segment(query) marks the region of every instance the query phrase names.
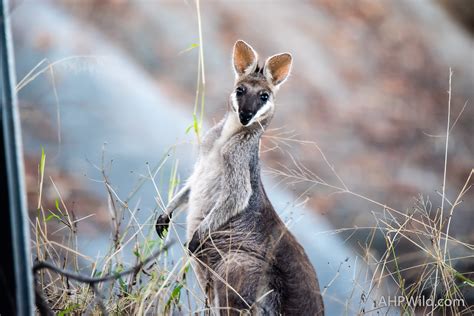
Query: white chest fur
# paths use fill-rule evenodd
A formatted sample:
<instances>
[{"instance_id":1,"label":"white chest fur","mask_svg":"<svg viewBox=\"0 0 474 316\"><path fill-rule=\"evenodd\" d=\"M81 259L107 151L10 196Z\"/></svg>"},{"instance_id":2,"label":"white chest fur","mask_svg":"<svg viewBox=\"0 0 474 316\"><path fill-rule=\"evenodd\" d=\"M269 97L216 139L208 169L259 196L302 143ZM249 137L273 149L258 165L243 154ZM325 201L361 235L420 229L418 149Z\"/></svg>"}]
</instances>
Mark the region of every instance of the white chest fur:
<instances>
[{"instance_id":1,"label":"white chest fur","mask_svg":"<svg viewBox=\"0 0 474 316\"><path fill-rule=\"evenodd\" d=\"M235 113L229 113L221 129L217 126L210 130L203 141L203 143L209 141L207 150L202 150L194 168L193 173L189 179L190 192L189 205L189 209L187 219L187 236L189 240L196 229L207 214L214 208L215 204L219 197L222 187L223 168L224 168L222 153L222 148L226 143L238 130L241 126Z\"/></svg>"}]
</instances>

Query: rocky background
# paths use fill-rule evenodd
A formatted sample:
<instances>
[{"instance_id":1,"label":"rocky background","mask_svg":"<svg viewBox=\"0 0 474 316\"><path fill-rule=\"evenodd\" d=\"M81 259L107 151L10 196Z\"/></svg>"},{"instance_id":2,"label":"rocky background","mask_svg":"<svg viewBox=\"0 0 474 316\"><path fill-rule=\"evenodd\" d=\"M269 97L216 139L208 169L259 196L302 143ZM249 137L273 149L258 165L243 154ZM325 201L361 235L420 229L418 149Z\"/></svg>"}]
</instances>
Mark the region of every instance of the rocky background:
<instances>
[{"instance_id":1,"label":"rocky background","mask_svg":"<svg viewBox=\"0 0 474 316\"><path fill-rule=\"evenodd\" d=\"M420 195L431 201L434 213L441 203L448 104L449 73L452 68L451 129L448 152L446 193L450 202L456 198L474 165L474 79L473 4L469 1L338 1L317 0L313 1L205 1L201 3L206 79L205 119L209 125L220 119L226 109L228 95L233 85L233 75L230 61L233 42L241 38L252 45L262 57L285 51L291 52L295 58L292 76L280 91L275 118L264 142L262 158L267 166L266 173L275 177L274 169L295 168L294 160L331 185L343 185L311 142L317 144L349 190L401 211L412 210ZM187 49L198 42L197 14L193 1L144 1L126 2L110 0L64 1L49 2L67 15L79 20L85 32L93 32L111 42L145 71L166 97L190 113L190 122L195 97L198 57L198 49ZM376 223L373 211L381 212L381 207L350 194L306 181L284 181L281 183L314 210L329 220L334 228L374 227ZM470 190L456 209L451 232L454 237L473 244L474 194ZM44 140L56 142L55 116L38 113L20 94L25 130L38 123ZM64 170L65 183L75 200L90 200L94 209L105 208L90 195L82 180L70 180ZM67 41L84 55L97 54L87 46L80 31ZM361 245L371 231L360 229L347 240L353 247L362 253L366 250ZM49 33L36 37L35 48L46 51L52 46L60 46ZM418 263L417 250L407 246L406 251L400 254L400 263L409 266ZM28 184L36 183L36 158L33 154L27 161ZM385 244L383 236L376 236L373 251L383 251ZM474 271L471 260L460 263L462 272ZM18 75L19 79L36 64L22 65ZM17 44L21 44L23 31L17 26ZM17 6L28 6L28 1L18 1ZM31 189L31 201L35 200L35 190Z\"/></svg>"},{"instance_id":2,"label":"rocky background","mask_svg":"<svg viewBox=\"0 0 474 316\"><path fill-rule=\"evenodd\" d=\"M206 118L211 123L220 118L226 109L228 92L232 89L231 48L236 39L242 38L250 43L264 56L290 50L295 60L292 76L279 95L277 114L272 127L281 127L297 135L297 139L315 141L351 189L398 209L409 208L417 194L430 195L433 201L440 200L436 191L441 191L447 114L449 67L453 69L451 125L467 101L467 105L452 131L448 162L448 196L453 198L465 181L474 162L474 111L470 103L474 95L474 56L472 36L451 19L437 2L389 1L359 1L355 2L319 1L300 3L278 1L272 4L265 2L210 2L202 2L202 14L206 71ZM168 1L158 4L148 1L126 4L116 1L63 1L61 7L82 19L87 27L94 27L119 45L139 62L167 92L192 109L196 82L197 50L182 54L178 53L197 42L197 21L193 3ZM336 227L365 226L371 216L367 205L335 195L316 187L305 193L316 210L325 214ZM301 162L324 179L333 180L331 171L323 165L313 147L304 145L291 152ZM472 213L472 201L467 197L456 221L457 233L461 235L472 233L470 222L463 220ZM275 150L263 156L267 163L276 167L278 163L291 165L287 155ZM297 193L306 191L307 183L294 188Z\"/></svg>"}]
</instances>

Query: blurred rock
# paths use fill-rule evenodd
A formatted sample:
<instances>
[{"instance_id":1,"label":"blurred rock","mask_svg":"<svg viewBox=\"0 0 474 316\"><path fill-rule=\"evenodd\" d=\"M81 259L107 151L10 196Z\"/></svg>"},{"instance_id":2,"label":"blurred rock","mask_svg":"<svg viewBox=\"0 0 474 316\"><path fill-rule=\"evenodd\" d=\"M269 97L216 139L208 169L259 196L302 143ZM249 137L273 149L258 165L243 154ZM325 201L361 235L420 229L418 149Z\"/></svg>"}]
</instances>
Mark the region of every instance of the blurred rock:
<instances>
[{"instance_id":1,"label":"blurred rock","mask_svg":"<svg viewBox=\"0 0 474 316\"><path fill-rule=\"evenodd\" d=\"M236 39L242 38L255 47L262 57L289 50L295 59L292 77L280 91L273 128L284 128L271 131L263 143L263 148L272 150L261 154L267 166L281 170L282 166L295 170L292 157L331 185L342 185L313 145L285 140L284 137L315 141L348 187L354 192L402 211L411 209L418 194L430 195L434 208L439 207L443 176L448 96L449 67L453 69L451 123L457 122L451 131L447 175L447 196L450 201L455 199L474 164L474 109L471 103L474 98L473 38L459 26L441 6L432 1L357 1L351 2L317 0L310 2L278 1L270 5L266 2L250 2L202 1L202 15L206 72L206 118L210 124L222 116L233 81L230 59L232 46ZM190 112L194 105L197 65L197 49L180 54L198 41L197 18L193 2L109 1L66 1L55 1L63 11L81 20L85 28L92 29L118 47L155 81L155 85L176 106ZM308 199L307 204L326 217L335 228L375 226L375 219L371 211L381 211L381 207L352 195L335 193L336 189L295 180L288 188L297 196ZM456 209L452 224L451 234L465 242L474 243L471 224L474 196L470 190ZM468 1L442 1L464 25L470 25L469 12ZM45 34L36 40L37 49L46 49L55 40ZM86 54L93 53L82 42L81 33L72 42ZM368 236L361 233L348 240L356 249L361 251L359 242ZM417 249L407 249L406 257L424 260ZM373 242L381 252L386 245L381 235ZM459 264L460 271L473 271L472 264ZM23 73L36 64L24 65ZM468 103L460 117L456 120L466 101Z\"/></svg>"},{"instance_id":2,"label":"blurred rock","mask_svg":"<svg viewBox=\"0 0 474 316\"><path fill-rule=\"evenodd\" d=\"M206 111L209 122L222 116L233 81L230 63L230 55L233 42L240 37L252 44L262 57L282 51L292 51L295 61L292 76L280 93L274 127L285 127L300 139L316 141L351 190L402 211L411 207L417 194L430 195L435 206L439 207L443 175L445 134L447 114L449 67L453 69L451 125L467 101L474 99L473 39L460 29L438 3L427 1L364 1L350 2L318 0L310 3L283 1L270 4L263 2L202 2L202 14L207 83L206 96ZM166 87L192 107L195 79L197 52L178 53L198 41L196 13L193 3L162 2L158 4L147 2L119 4L113 1L75 5L65 0L63 8L95 26L121 46L161 83L166 82ZM331 195L324 187L315 186L308 190L308 182L300 182L291 186L296 195L305 194L317 211L325 215L335 227L374 225L375 221L371 213L377 206L352 196ZM474 164L474 108L468 104L451 132L447 176L447 197L455 199ZM264 153L263 157L271 167L292 166L287 150L313 172L332 184L339 182L312 145L293 143L291 148ZM470 235L474 195L470 192L456 209L452 225L457 228L451 231L454 237L471 242ZM440 1L470 30L471 1Z\"/></svg>"},{"instance_id":3,"label":"blurred rock","mask_svg":"<svg viewBox=\"0 0 474 316\"><path fill-rule=\"evenodd\" d=\"M443 6L452 16L455 20L463 26L469 32L474 36L474 3L469 0L438 0Z\"/></svg>"}]
</instances>

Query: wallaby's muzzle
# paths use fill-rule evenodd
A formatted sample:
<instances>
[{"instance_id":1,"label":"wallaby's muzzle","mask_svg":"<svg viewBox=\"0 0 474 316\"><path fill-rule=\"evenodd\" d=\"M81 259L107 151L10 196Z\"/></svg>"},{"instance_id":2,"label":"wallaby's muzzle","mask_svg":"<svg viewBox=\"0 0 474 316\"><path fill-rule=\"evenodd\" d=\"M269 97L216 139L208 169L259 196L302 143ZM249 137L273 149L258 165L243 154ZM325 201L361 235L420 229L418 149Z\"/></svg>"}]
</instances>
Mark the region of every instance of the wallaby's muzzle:
<instances>
[{"instance_id":1,"label":"wallaby's muzzle","mask_svg":"<svg viewBox=\"0 0 474 316\"><path fill-rule=\"evenodd\" d=\"M239 119L242 125L246 126L251 120L255 114L251 111L239 111Z\"/></svg>"}]
</instances>

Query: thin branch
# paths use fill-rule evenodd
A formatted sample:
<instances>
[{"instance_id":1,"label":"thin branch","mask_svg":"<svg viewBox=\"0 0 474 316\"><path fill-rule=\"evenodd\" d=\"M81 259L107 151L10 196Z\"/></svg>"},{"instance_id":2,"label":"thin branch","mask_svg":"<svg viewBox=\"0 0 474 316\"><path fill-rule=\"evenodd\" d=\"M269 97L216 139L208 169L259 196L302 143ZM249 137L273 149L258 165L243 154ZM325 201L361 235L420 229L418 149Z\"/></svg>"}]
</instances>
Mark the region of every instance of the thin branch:
<instances>
[{"instance_id":1,"label":"thin branch","mask_svg":"<svg viewBox=\"0 0 474 316\"><path fill-rule=\"evenodd\" d=\"M170 241L162 247L144 260L132 267L119 273L110 274L105 276L95 278L80 274L64 269L62 269L51 263L46 261L39 261L33 265L33 274L36 275L36 273L44 269L50 270L74 280L84 283L88 283L91 287L95 294L96 300L101 310L102 314L106 315L107 313L101 296L98 292L96 285L103 282L116 280L122 277L132 273L136 274L146 265L155 260L158 256L169 248L175 241ZM50 310L45 301L38 287L36 290L36 303L41 315L51 315Z\"/></svg>"},{"instance_id":2,"label":"thin branch","mask_svg":"<svg viewBox=\"0 0 474 316\"><path fill-rule=\"evenodd\" d=\"M156 258L163 252L167 250L174 242L170 241L163 248L157 251L144 260L140 262L136 265L127 270L125 270L119 273L111 274L106 276L100 277L95 278L75 273L58 267L46 261L40 261L33 265L33 273L37 272L44 269L48 269L68 277L77 281L85 283L94 284L112 280L115 280L120 278L131 273L136 273L136 271L140 271L143 267L152 261Z\"/></svg>"},{"instance_id":3,"label":"thin branch","mask_svg":"<svg viewBox=\"0 0 474 316\"><path fill-rule=\"evenodd\" d=\"M450 67L449 74L449 79L448 102L448 112L447 116L446 137L445 148L444 167L443 176L442 193L442 197L440 213L439 222L439 232L442 233L443 222L443 218L445 198L446 192L445 193L446 183L447 168L448 152L450 125L451 99L452 75L453 73ZM437 288L438 280L438 272L440 267L437 267L435 274L434 286L433 295L433 301L436 297ZM439 236L438 241L438 250L442 249L441 248L441 236ZM433 313L436 307L434 303L431 313ZM441 257L441 253L439 253L439 257Z\"/></svg>"}]
</instances>

